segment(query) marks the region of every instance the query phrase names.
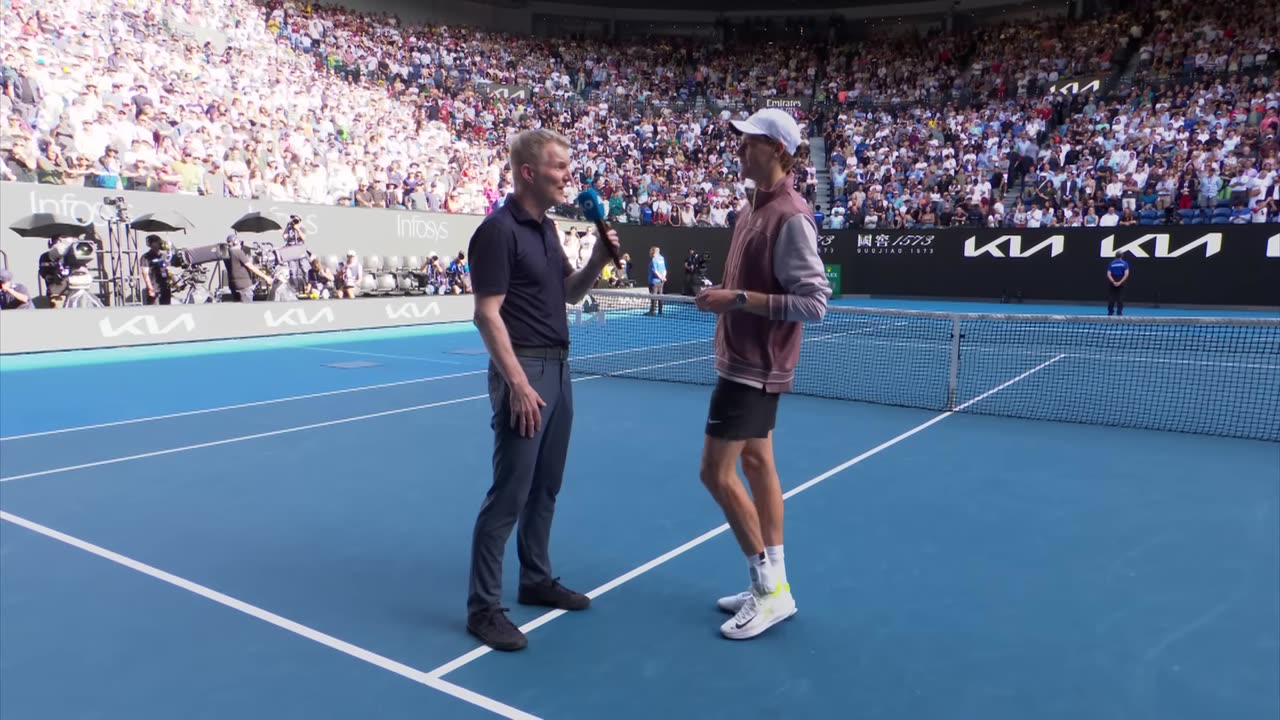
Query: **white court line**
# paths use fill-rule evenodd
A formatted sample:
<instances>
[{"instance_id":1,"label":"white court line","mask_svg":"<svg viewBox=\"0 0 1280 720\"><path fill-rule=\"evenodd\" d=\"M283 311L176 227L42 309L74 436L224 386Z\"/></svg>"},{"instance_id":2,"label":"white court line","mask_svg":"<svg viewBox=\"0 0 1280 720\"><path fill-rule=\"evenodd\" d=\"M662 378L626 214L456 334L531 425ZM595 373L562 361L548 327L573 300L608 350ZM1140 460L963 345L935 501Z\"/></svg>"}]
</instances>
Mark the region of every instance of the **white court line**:
<instances>
[{"instance_id":1,"label":"white court line","mask_svg":"<svg viewBox=\"0 0 1280 720\"><path fill-rule=\"evenodd\" d=\"M294 349L346 354L353 355L425 362L457 365L462 364L457 361L398 355L337 349L322 347L302 346Z\"/></svg>"},{"instance_id":2,"label":"white court line","mask_svg":"<svg viewBox=\"0 0 1280 720\"><path fill-rule=\"evenodd\" d=\"M487 398L484 394L417 405L263 432L119 457L9 476L0 477L0 483L117 464L193 450L276 436L438 407ZM712 359L716 356L712 354L612 372L606 375L590 374L570 381L579 382L606 377L613 377ZM806 341L819 342L834 336L820 336ZM440 377L452 377L475 374L487 370L464 373ZM840 335L852 334L877 329L867 328ZM331 391L331 395L343 391ZM54 430L43 434L54 434ZM185 414L197 414L193 411Z\"/></svg>"},{"instance_id":3,"label":"white court line","mask_svg":"<svg viewBox=\"0 0 1280 720\"><path fill-rule=\"evenodd\" d=\"M109 422L2 437L0 442L54 435L176 418L234 410L309 399L423 383L487 373L487 369L450 374L341 389L244 403Z\"/></svg>"},{"instance_id":4,"label":"white court line","mask_svg":"<svg viewBox=\"0 0 1280 720\"><path fill-rule=\"evenodd\" d=\"M845 337L889 328L909 324L905 321L867 327L848 331L817 336L812 338L806 338L801 342L824 342L836 338Z\"/></svg>"},{"instance_id":5,"label":"white court line","mask_svg":"<svg viewBox=\"0 0 1280 720\"><path fill-rule=\"evenodd\" d=\"M207 587L80 539L7 512L0 511L0 519L151 577L350 656L506 718L514 720L539 720L535 716L398 662Z\"/></svg>"},{"instance_id":6,"label":"white court line","mask_svg":"<svg viewBox=\"0 0 1280 720\"><path fill-rule=\"evenodd\" d=\"M1062 359L1065 355L1058 355L962 404L953 410L945 412L813 478L785 493L782 498L788 499L885 450L984 399L1001 391ZM729 527L727 522L586 593L593 600L601 595L622 585L677 557L727 531ZM482 657L492 651L488 646L481 646L430 671L427 677L440 678ZM526 634L566 613L562 610L552 610L521 626L520 630Z\"/></svg>"},{"instance_id":7,"label":"white court line","mask_svg":"<svg viewBox=\"0 0 1280 720\"><path fill-rule=\"evenodd\" d=\"M467 397L435 402L321 422L195 444L68 466L4 477L0 477L0 483L29 478L57 474L77 470L112 465L142 459L263 438L399 414L486 398L488 395L475 395Z\"/></svg>"},{"instance_id":8,"label":"white court line","mask_svg":"<svg viewBox=\"0 0 1280 720\"><path fill-rule=\"evenodd\" d=\"M287 434L428 409L488 398L488 394L483 394L423 404L275 430L119 457L9 476L0 477L0 483L128 462L137 460ZM620 371L607 375L589 375L572 379L574 383L700 361L714 357L714 354L699 357L679 360Z\"/></svg>"},{"instance_id":9,"label":"white court line","mask_svg":"<svg viewBox=\"0 0 1280 720\"><path fill-rule=\"evenodd\" d=\"M462 377L486 374L487 369L456 373L377 384L257 401L108 422L1 437L0 442L26 439L163 420L196 415L207 414L350 393L361 392ZM581 360L690 344L710 340L692 340L688 341L591 354L570 358L569 363Z\"/></svg>"}]
</instances>

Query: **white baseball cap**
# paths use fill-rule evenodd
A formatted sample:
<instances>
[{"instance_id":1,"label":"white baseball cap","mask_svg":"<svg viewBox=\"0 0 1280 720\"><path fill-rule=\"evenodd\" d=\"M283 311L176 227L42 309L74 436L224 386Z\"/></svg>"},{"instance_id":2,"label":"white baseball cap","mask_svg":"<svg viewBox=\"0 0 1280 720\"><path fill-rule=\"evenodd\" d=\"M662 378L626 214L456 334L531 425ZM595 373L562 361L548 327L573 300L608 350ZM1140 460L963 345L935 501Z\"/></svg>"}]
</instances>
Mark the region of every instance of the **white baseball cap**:
<instances>
[{"instance_id":1,"label":"white baseball cap","mask_svg":"<svg viewBox=\"0 0 1280 720\"><path fill-rule=\"evenodd\" d=\"M801 131L795 119L785 111L775 108L768 108L757 111L745 120L730 120L732 126L738 133L753 135L763 135L782 143L788 153L794 155L802 142Z\"/></svg>"}]
</instances>

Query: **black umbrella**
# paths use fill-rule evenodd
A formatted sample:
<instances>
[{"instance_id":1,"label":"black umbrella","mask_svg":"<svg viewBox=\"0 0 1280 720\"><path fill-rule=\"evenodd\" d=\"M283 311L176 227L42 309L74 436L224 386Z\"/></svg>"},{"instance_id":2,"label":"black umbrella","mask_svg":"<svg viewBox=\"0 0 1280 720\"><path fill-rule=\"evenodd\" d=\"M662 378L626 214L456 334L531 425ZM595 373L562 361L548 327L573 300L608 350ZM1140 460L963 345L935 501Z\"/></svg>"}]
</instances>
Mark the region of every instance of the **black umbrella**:
<instances>
[{"instance_id":1,"label":"black umbrella","mask_svg":"<svg viewBox=\"0 0 1280 720\"><path fill-rule=\"evenodd\" d=\"M237 232L257 233L281 230L282 226L272 218L264 216L259 212L251 212L241 217L230 227Z\"/></svg>"},{"instance_id":2,"label":"black umbrella","mask_svg":"<svg viewBox=\"0 0 1280 720\"><path fill-rule=\"evenodd\" d=\"M155 213L150 213L139 217L130 224L131 229L141 232L172 232L189 230L193 228L192 223L182 215L173 211L163 211Z\"/></svg>"},{"instance_id":3,"label":"black umbrella","mask_svg":"<svg viewBox=\"0 0 1280 720\"><path fill-rule=\"evenodd\" d=\"M50 238L62 236L82 236L92 228L92 222L81 222L69 217L52 213L37 213L21 218L8 227L21 237L36 238Z\"/></svg>"}]
</instances>

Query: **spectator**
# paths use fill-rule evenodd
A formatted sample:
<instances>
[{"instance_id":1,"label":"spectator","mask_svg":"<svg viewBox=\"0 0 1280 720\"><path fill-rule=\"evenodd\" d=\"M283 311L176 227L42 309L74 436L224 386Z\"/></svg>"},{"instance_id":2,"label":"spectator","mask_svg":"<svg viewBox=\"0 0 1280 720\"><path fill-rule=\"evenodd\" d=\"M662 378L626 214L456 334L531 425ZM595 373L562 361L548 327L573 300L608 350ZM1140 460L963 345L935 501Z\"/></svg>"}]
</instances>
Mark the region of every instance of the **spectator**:
<instances>
[{"instance_id":1,"label":"spectator","mask_svg":"<svg viewBox=\"0 0 1280 720\"><path fill-rule=\"evenodd\" d=\"M22 31L1 37L0 172L6 180L75 184L266 200L479 213L491 211L511 187L502 149L512 131L541 124L563 131L575 146L574 186L600 190L616 222L728 225L745 195L724 120L771 97L831 104L805 132L825 138L833 186L823 222L841 208L846 226L925 224L924 208L945 225L965 203L964 222L1012 222L997 204L1010 188L1055 209L1042 223L1086 217L1085 205L1147 206L1152 183L1158 209L1180 203L1183 173L1194 179L1191 195L1201 208L1240 198L1250 208L1266 197L1261 163L1275 155L1278 105L1277 0L1239 6L1178 0L1161 7L1149 33L1125 12L1080 21L1057 16L821 49L817 42L783 52L670 38L632 44L512 36L456 27L405 24L394 17L289 1L167 4L154 0L83 14L74 0L47 0L35 14L22 1L4 5L3 20ZM1109 75L1133 50L1136 81L1113 96L1052 92L1056 82ZM226 47L205 46L154 21L175 16L226 38ZM806 196L816 195L818 158L805 158L796 178ZM47 17L75 17L77 33L64 32ZM524 87L523 96L493 90Z\"/></svg>"},{"instance_id":2,"label":"spectator","mask_svg":"<svg viewBox=\"0 0 1280 720\"><path fill-rule=\"evenodd\" d=\"M339 266L336 276L336 286L339 298L349 299L357 297L360 292L360 284L364 277L363 267L355 250L351 250L347 254L345 260Z\"/></svg>"}]
</instances>

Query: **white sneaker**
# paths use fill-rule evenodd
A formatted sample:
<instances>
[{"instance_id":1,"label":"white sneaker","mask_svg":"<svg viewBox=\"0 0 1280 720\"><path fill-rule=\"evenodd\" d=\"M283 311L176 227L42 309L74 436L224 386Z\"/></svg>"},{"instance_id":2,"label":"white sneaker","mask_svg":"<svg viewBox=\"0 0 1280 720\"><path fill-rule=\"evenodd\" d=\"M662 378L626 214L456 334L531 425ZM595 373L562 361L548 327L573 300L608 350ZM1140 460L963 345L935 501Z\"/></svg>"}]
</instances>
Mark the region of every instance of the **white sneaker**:
<instances>
[{"instance_id":1,"label":"white sneaker","mask_svg":"<svg viewBox=\"0 0 1280 720\"><path fill-rule=\"evenodd\" d=\"M742 607L751 595L751 591L744 591L734 595L718 598L717 605L720 610L731 615L735 615Z\"/></svg>"},{"instance_id":2,"label":"white sneaker","mask_svg":"<svg viewBox=\"0 0 1280 720\"><path fill-rule=\"evenodd\" d=\"M760 595L755 591L748 593L746 599L734 617L722 624L721 629L722 634L729 639L742 640L754 637L764 632L769 628L793 616L797 609L788 584L781 584L774 592L767 595Z\"/></svg>"},{"instance_id":3,"label":"white sneaker","mask_svg":"<svg viewBox=\"0 0 1280 720\"><path fill-rule=\"evenodd\" d=\"M721 611L731 615L736 615L740 610L752 593L748 590L739 593L735 595L721 597L717 601L717 606ZM788 590L789 592L789 585L787 585Z\"/></svg>"}]
</instances>

